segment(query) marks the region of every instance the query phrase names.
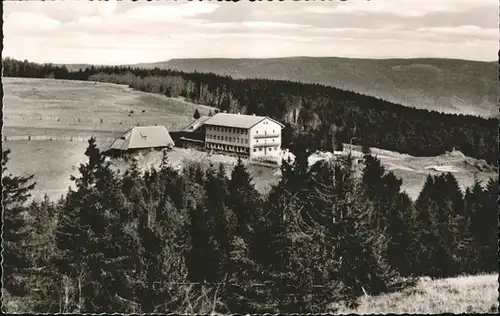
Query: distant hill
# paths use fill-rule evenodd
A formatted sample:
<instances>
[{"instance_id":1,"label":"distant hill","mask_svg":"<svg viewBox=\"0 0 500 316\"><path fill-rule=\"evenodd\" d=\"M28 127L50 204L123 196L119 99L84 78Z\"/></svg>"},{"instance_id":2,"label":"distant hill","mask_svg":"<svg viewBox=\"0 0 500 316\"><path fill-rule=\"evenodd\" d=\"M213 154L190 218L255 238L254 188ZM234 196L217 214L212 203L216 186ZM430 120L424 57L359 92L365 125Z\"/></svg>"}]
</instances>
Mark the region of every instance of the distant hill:
<instances>
[{"instance_id":1,"label":"distant hill","mask_svg":"<svg viewBox=\"0 0 500 316\"><path fill-rule=\"evenodd\" d=\"M290 58L256 59L228 59L224 58L202 59L174 59L163 62L133 65L138 67L151 68L173 69L189 72L208 72L230 76L237 79L248 78L260 78L322 84L373 96L402 105L450 113L461 113L489 117L498 115L498 62L485 62L451 59L359 59L328 57L292 57Z\"/></svg>"}]
</instances>

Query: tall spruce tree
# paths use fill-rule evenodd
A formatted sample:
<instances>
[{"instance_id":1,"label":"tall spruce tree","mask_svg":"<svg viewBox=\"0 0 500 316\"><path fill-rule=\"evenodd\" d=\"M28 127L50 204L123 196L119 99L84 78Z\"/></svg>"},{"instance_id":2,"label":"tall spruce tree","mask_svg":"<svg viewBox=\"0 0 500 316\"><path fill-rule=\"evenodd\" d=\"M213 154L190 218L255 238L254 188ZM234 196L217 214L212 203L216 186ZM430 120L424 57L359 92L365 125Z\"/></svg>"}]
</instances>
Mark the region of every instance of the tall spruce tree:
<instances>
[{"instance_id":1,"label":"tall spruce tree","mask_svg":"<svg viewBox=\"0 0 500 316\"><path fill-rule=\"evenodd\" d=\"M163 200L158 204L155 217L152 209L145 209L139 214L138 233L140 241L139 259L136 268L140 277L135 285L135 289L141 312L152 313L166 313L175 311L182 312L178 308L183 305L182 298L183 287L187 280L187 268L184 261L180 235L183 226L181 213L169 201Z\"/></svg>"},{"instance_id":2,"label":"tall spruce tree","mask_svg":"<svg viewBox=\"0 0 500 316\"><path fill-rule=\"evenodd\" d=\"M264 308L261 312L287 313L296 312L313 312L317 308L321 308L314 300L314 279L313 267L321 263L315 262L316 258L313 254L313 241L309 235L301 230L302 223L300 211L302 202L298 199L296 194L288 190L284 185L275 188L265 209L267 220L262 228L257 234L264 234L258 239L262 241L258 252L257 261L262 266L265 283L265 288L254 290L255 297Z\"/></svg>"},{"instance_id":3,"label":"tall spruce tree","mask_svg":"<svg viewBox=\"0 0 500 316\"><path fill-rule=\"evenodd\" d=\"M254 238L259 219L262 215L261 209L262 205L261 196L251 183L252 179L240 158L237 163L233 169L228 184L229 193L228 200L228 205L235 215L236 221L236 228L234 234L231 238L229 257L227 268L229 284L226 290L227 294L227 306L230 311L238 313L249 312L249 311L256 312L261 311L258 307L258 296L259 290L252 285L259 283L259 268L252 255L252 242L255 242Z\"/></svg>"},{"instance_id":4,"label":"tall spruce tree","mask_svg":"<svg viewBox=\"0 0 500 316\"><path fill-rule=\"evenodd\" d=\"M220 282L226 278L227 265L229 258L230 244L236 229L236 220L233 212L228 206L228 194L227 179L225 173L224 165L220 163L217 173L213 174L207 178L205 185L206 198L205 203L209 228L209 239L211 242L215 257L213 260L214 265L211 277L212 282Z\"/></svg>"},{"instance_id":5,"label":"tall spruce tree","mask_svg":"<svg viewBox=\"0 0 500 316\"><path fill-rule=\"evenodd\" d=\"M497 248L497 243L498 229L497 227L498 221L496 216L497 212L496 200L498 187L497 185L498 181L491 179L488 183L485 191L479 181L475 181L474 185L466 190L465 199L465 213L470 219L470 230L474 241L478 249L477 258L477 272L490 272L497 269L497 262L495 252Z\"/></svg>"},{"instance_id":6,"label":"tall spruce tree","mask_svg":"<svg viewBox=\"0 0 500 316\"><path fill-rule=\"evenodd\" d=\"M449 250L451 259L450 264L449 275L458 275L471 272L470 270L472 265L467 262L475 256L476 246L473 240L470 228L471 223L464 212L464 197L457 180L450 172L443 176L445 189L441 193L445 197L441 212L445 214L444 222L440 224L443 237L443 242Z\"/></svg>"},{"instance_id":7,"label":"tall spruce tree","mask_svg":"<svg viewBox=\"0 0 500 316\"><path fill-rule=\"evenodd\" d=\"M325 216L333 219L325 228L333 246L334 244L333 257L339 262L334 274L337 280L341 282L343 295L348 301L353 302L356 297L365 291L372 294L395 290L407 285L400 278L397 272L387 264L386 259L376 249L380 247L378 243L384 243L384 236L375 239L370 230L370 222L367 218L374 210L374 205L362 197L361 187L354 175L353 164L353 158L348 156L337 161L329 167L331 176L325 183L319 183L315 189L315 197L320 203L321 207L318 212L322 209L330 213Z\"/></svg>"},{"instance_id":8,"label":"tall spruce tree","mask_svg":"<svg viewBox=\"0 0 500 316\"><path fill-rule=\"evenodd\" d=\"M76 299L71 301L67 299L63 310L67 312L100 312L119 311L130 312L129 302L121 299L120 293L121 287L118 281L121 272L129 267L127 263L127 244L121 244L126 242L118 223L126 221L122 212L125 207L122 192L122 184L117 175L105 161L95 143L95 139L91 138L85 154L89 159L88 163L79 165L80 177L72 177L76 184L76 191L70 191L66 202L60 214L58 227L56 231L56 242L60 251L59 257L56 261L56 267L62 277L70 280L73 284L79 283L72 288Z\"/></svg>"},{"instance_id":9,"label":"tall spruce tree","mask_svg":"<svg viewBox=\"0 0 500 316\"><path fill-rule=\"evenodd\" d=\"M9 160L10 150L3 150L2 159L2 193L3 215L3 272L5 289L14 295L25 295L27 290L25 287L26 275L26 270L34 266L32 259L32 249L29 244L32 236L31 228L27 219L27 211L25 204L29 198L31 192L35 186L33 179L34 175L26 176L15 176L7 172L7 164Z\"/></svg>"},{"instance_id":10,"label":"tall spruce tree","mask_svg":"<svg viewBox=\"0 0 500 316\"><path fill-rule=\"evenodd\" d=\"M484 219L485 224L484 229L485 241L486 247L481 257L484 263L484 272L490 272L497 271L498 267L498 258L497 254L498 250L498 215L499 183L498 178L490 178L486 186L486 199L485 203L486 205Z\"/></svg>"},{"instance_id":11,"label":"tall spruce tree","mask_svg":"<svg viewBox=\"0 0 500 316\"><path fill-rule=\"evenodd\" d=\"M190 221L190 229L191 248L189 252L189 271L191 280L199 282L219 283L224 281L227 276L225 272L229 257L231 238L234 234L236 221L233 212L227 207L228 196L227 179L225 173L221 165L216 173L211 165L207 170L205 177L203 202L190 209L189 213Z\"/></svg>"},{"instance_id":12,"label":"tall spruce tree","mask_svg":"<svg viewBox=\"0 0 500 316\"><path fill-rule=\"evenodd\" d=\"M46 194L43 200L36 200L31 203L28 208L29 210L31 227L33 227L32 233L34 237L32 238L33 258L35 265L30 276L29 285L31 292L31 301L30 299L31 312L38 313L55 313L60 312L60 298L55 294L62 289L53 280L59 280L59 276L53 266L53 261L56 257L58 253L55 241L55 231L57 227L57 217L64 203L64 198L56 202L51 201Z\"/></svg>"},{"instance_id":13,"label":"tall spruce tree","mask_svg":"<svg viewBox=\"0 0 500 316\"><path fill-rule=\"evenodd\" d=\"M407 249L411 241L409 234L410 227L408 216L411 211L412 204L409 198L406 194L401 192L402 181L394 176L393 172L387 172L381 164L380 160L370 155L365 155L364 160L365 166L362 177L362 183L363 195L372 203L374 208L368 219L371 233L372 231L375 236L383 234L385 238L385 242L379 250L383 256L387 259L389 265L405 275L409 275L409 261Z\"/></svg>"},{"instance_id":14,"label":"tall spruce tree","mask_svg":"<svg viewBox=\"0 0 500 316\"><path fill-rule=\"evenodd\" d=\"M464 242L466 239L466 223L460 219L461 208L463 204L462 195L457 183L453 176L449 175L441 175L434 177L429 175L417 200L415 206L415 212L413 217L415 245L420 245L414 251L416 256L414 260L414 273L417 275L425 275L433 277L446 277L458 274L459 259L457 255L458 244L456 238L462 238Z\"/></svg>"},{"instance_id":15,"label":"tall spruce tree","mask_svg":"<svg viewBox=\"0 0 500 316\"><path fill-rule=\"evenodd\" d=\"M436 276L435 271L436 268L435 261L439 241L434 230L435 224L434 226L433 210L430 208L436 208L436 204L432 201L435 194L433 191L434 187L434 178L429 174L415 203L414 213L412 214L413 230L412 232L414 241L412 246L416 247L412 251L413 255L412 260L412 266L411 270L413 275L422 276Z\"/></svg>"},{"instance_id":16,"label":"tall spruce tree","mask_svg":"<svg viewBox=\"0 0 500 316\"><path fill-rule=\"evenodd\" d=\"M237 229L236 233L246 241L248 242L252 231L255 227L256 219L260 216L261 198L259 193L255 188L252 182L252 178L242 162L240 157L232 171L230 180L228 182L228 206L231 208L237 219Z\"/></svg>"},{"instance_id":17,"label":"tall spruce tree","mask_svg":"<svg viewBox=\"0 0 500 316\"><path fill-rule=\"evenodd\" d=\"M188 266L189 280L193 282L203 282L207 281L210 267L204 263L209 262L212 253L209 242L209 228L206 221L207 215L204 204L205 190L204 186L198 185L198 201L193 201L192 205L188 208L188 217L187 230L189 231L190 247L186 259ZM206 178L210 177L208 174Z\"/></svg>"}]
</instances>

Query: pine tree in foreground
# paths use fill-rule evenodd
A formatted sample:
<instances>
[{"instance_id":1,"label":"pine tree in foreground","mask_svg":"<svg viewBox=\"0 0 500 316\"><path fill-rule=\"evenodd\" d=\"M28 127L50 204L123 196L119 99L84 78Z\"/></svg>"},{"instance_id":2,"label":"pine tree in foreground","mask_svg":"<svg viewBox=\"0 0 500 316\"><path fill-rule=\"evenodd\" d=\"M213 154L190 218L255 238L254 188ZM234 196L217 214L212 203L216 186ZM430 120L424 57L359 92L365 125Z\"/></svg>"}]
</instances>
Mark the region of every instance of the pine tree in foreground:
<instances>
[{"instance_id":1,"label":"pine tree in foreground","mask_svg":"<svg viewBox=\"0 0 500 316\"><path fill-rule=\"evenodd\" d=\"M490 272L497 271L498 267L497 257L498 241L498 213L499 183L498 178L490 178L486 185L486 198L485 196L486 213L484 216L485 227L484 225L485 245L485 250L481 257L484 258L484 272Z\"/></svg>"},{"instance_id":2,"label":"pine tree in foreground","mask_svg":"<svg viewBox=\"0 0 500 316\"><path fill-rule=\"evenodd\" d=\"M439 208L436 199L437 196L435 178L429 174L423 187L415 203L414 211L411 218L413 230L412 231L413 247L412 252L413 256L411 260L412 264L411 270L413 275L418 276L425 276L436 277L443 274L443 266L440 261L441 259L448 260L448 255L440 241L439 233L437 229L437 216L439 213Z\"/></svg>"},{"instance_id":3,"label":"pine tree in foreground","mask_svg":"<svg viewBox=\"0 0 500 316\"><path fill-rule=\"evenodd\" d=\"M76 184L76 191L70 191L60 216L56 236L56 241L60 252L55 264L61 280L68 280L69 284L65 286L66 291L63 297L64 305L61 309L62 312L100 312L119 311L130 312L132 308L126 298L121 297L120 292L123 288L118 281L123 270L129 267L127 252L127 237L121 229L130 220L124 217L133 215L122 212L125 208L125 203L122 191L122 184L116 173L111 170L109 164L104 162L104 158L95 144L95 139L91 138L86 153L89 159L88 163L79 165L80 177L72 177ZM69 294L73 294L74 300L69 299Z\"/></svg>"},{"instance_id":4,"label":"pine tree in foreground","mask_svg":"<svg viewBox=\"0 0 500 316\"><path fill-rule=\"evenodd\" d=\"M399 276L398 272L387 263L387 259L379 249L384 248L387 241L384 235L374 236L371 230L370 216L374 212L378 212L376 205L363 198L362 187L354 175L352 157L348 156L330 165L326 163L321 171L322 175L315 188L314 198L321 207L317 208L318 212L327 212L323 217L332 218L331 222L323 221L323 226L333 248L332 260L337 260L337 265L334 269L333 277L340 285L340 291L345 301L353 303L356 298L364 293L375 295L380 293L398 290L409 285Z\"/></svg>"},{"instance_id":5,"label":"pine tree in foreground","mask_svg":"<svg viewBox=\"0 0 500 316\"><path fill-rule=\"evenodd\" d=\"M34 175L26 176L15 176L7 172L7 164L9 160L10 150L4 150L2 156L2 193L3 215L3 272L5 289L14 295L25 295L27 290L25 287L26 279L26 271L34 265L31 257L32 247L29 245L32 240L31 228L27 219L27 209L25 204L30 196L30 192L35 186L33 179Z\"/></svg>"},{"instance_id":6,"label":"pine tree in foreground","mask_svg":"<svg viewBox=\"0 0 500 316\"><path fill-rule=\"evenodd\" d=\"M380 244L379 252L387 261L390 266L406 276L410 274L409 268L410 262L410 253L408 252L411 241L410 234L411 227L409 217L412 210L412 203L409 197L401 191L402 180L395 177L392 172L387 172L381 164L380 160L370 155L365 155L364 160L365 167L363 171L362 180L362 196L372 203L374 208L367 218L370 229L374 237L383 235L385 240L385 244Z\"/></svg>"},{"instance_id":7,"label":"pine tree in foreground","mask_svg":"<svg viewBox=\"0 0 500 316\"><path fill-rule=\"evenodd\" d=\"M246 169L240 157L232 171L230 180L228 182L228 206L233 212L237 220L236 234L241 237L248 243L256 223L257 218L261 215L261 197L259 192L255 188L252 182L252 178L250 174Z\"/></svg>"},{"instance_id":8,"label":"pine tree in foreground","mask_svg":"<svg viewBox=\"0 0 500 316\"><path fill-rule=\"evenodd\" d=\"M474 185L466 190L465 199L465 214L470 220L470 231L477 250L477 263L475 266L478 272L489 272L496 271L498 267L497 254L498 218L498 206L496 200L498 197L498 180L490 179L486 186L486 191L481 185L480 181L475 181Z\"/></svg>"},{"instance_id":9,"label":"pine tree in foreground","mask_svg":"<svg viewBox=\"0 0 500 316\"><path fill-rule=\"evenodd\" d=\"M135 289L141 312L154 313L183 312L177 309L183 304L183 287L187 280L188 273L184 260L180 235L180 231L183 227L181 214L169 201L160 201L155 217L151 211L146 209L140 214L138 226L138 234L140 241L140 249L136 268L140 277L135 285Z\"/></svg>"}]
</instances>

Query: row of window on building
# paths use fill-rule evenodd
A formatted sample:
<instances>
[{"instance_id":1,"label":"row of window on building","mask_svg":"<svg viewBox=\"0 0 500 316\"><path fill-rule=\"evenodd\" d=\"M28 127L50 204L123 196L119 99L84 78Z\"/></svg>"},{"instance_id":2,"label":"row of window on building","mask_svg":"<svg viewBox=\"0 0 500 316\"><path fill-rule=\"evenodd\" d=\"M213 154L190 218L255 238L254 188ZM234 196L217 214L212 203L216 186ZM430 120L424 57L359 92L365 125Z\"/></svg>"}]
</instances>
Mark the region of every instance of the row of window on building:
<instances>
[{"instance_id":1,"label":"row of window on building","mask_svg":"<svg viewBox=\"0 0 500 316\"><path fill-rule=\"evenodd\" d=\"M227 133L242 134L248 134L248 130L244 129L236 128L223 127L215 126L209 126L211 125L207 126L207 130L211 131L215 131Z\"/></svg>"},{"instance_id":2,"label":"row of window on building","mask_svg":"<svg viewBox=\"0 0 500 316\"><path fill-rule=\"evenodd\" d=\"M220 150L237 152L244 153L248 153L250 148L244 147L235 146L218 144L211 143L207 143L206 145L208 149L216 149Z\"/></svg>"},{"instance_id":3,"label":"row of window on building","mask_svg":"<svg viewBox=\"0 0 500 316\"><path fill-rule=\"evenodd\" d=\"M274 151L272 150L277 151L278 149L278 147L269 147L268 146L267 151ZM254 152L261 151L259 152L263 151L263 148L262 147L258 148L253 148L253 152Z\"/></svg>"},{"instance_id":4,"label":"row of window on building","mask_svg":"<svg viewBox=\"0 0 500 316\"><path fill-rule=\"evenodd\" d=\"M274 142L277 140L274 138L271 140ZM259 141L258 139L255 140L257 144Z\"/></svg>"},{"instance_id":5,"label":"row of window on building","mask_svg":"<svg viewBox=\"0 0 500 316\"><path fill-rule=\"evenodd\" d=\"M259 131L258 130L254 131L256 132L257 135ZM272 130L273 135L275 132L275 130ZM266 134L266 131L265 132Z\"/></svg>"},{"instance_id":6,"label":"row of window on building","mask_svg":"<svg viewBox=\"0 0 500 316\"><path fill-rule=\"evenodd\" d=\"M249 148L245 147L226 145L211 143L207 143L206 146L209 149L214 149L228 151L244 153L248 153L249 152ZM265 150L270 151L277 151L279 147L275 146L273 147L269 147ZM258 152L256 151L262 152L263 148L261 147L259 148L253 148L253 152Z\"/></svg>"},{"instance_id":7,"label":"row of window on building","mask_svg":"<svg viewBox=\"0 0 500 316\"><path fill-rule=\"evenodd\" d=\"M207 134L207 138L210 139L225 141L235 142L244 143L248 143L248 139L244 139L236 138L232 137L215 135Z\"/></svg>"}]
</instances>

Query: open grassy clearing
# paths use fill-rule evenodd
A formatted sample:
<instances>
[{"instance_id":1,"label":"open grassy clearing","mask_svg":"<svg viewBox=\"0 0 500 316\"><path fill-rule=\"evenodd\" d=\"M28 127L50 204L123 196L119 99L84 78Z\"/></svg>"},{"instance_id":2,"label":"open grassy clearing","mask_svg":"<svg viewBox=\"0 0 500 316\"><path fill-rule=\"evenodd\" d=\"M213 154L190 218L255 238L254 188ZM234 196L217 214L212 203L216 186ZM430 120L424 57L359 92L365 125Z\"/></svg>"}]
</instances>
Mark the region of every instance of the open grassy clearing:
<instances>
[{"instance_id":1,"label":"open grassy clearing","mask_svg":"<svg viewBox=\"0 0 500 316\"><path fill-rule=\"evenodd\" d=\"M117 135L134 125L149 125L160 124L164 125L170 130L181 129L191 122L192 116L196 108L203 115L208 114L210 107L194 104L178 99L132 90L128 86L105 83L98 83L83 81L72 81L48 79L3 78L4 90L3 108L4 124L4 135L63 135L73 134L78 136L89 135Z\"/></svg>"},{"instance_id":2,"label":"open grassy clearing","mask_svg":"<svg viewBox=\"0 0 500 316\"><path fill-rule=\"evenodd\" d=\"M417 157L409 155L376 148L371 148L372 155L376 156L380 159L382 164L388 171L392 171L395 175L403 180L402 188L413 199L417 198L424 184L428 174L437 175L446 172L451 172L456 178L462 190L473 185L475 178L485 183L492 177L497 176L497 168L487 164L484 160L480 160L468 157L457 151L450 152L434 157ZM363 157L360 146L351 146L345 143L343 155L350 151L353 156L359 158ZM322 159L328 158L332 153L319 153L311 156L309 159L310 164Z\"/></svg>"},{"instance_id":3,"label":"open grassy clearing","mask_svg":"<svg viewBox=\"0 0 500 316\"><path fill-rule=\"evenodd\" d=\"M38 182L31 196L39 198L46 194L52 199L57 199L63 194L67 193L68 187L73 183L70 179L70 175L78 176L78 165L87 159L84 153L88 143L84 142L54 141L8 141L3 143L3 147L11 150L11 158L7 166L9 172L22 175L27 174L34 174L34 180Z\"/></svg>"},{"instance_id":4,"label":"open grassy clearing","mask_svg":"<svg viewBox=\"0 0 500 316\"><path fill-rule=\"evenodd\" d=\"M382 163L385 167L403 180L402 189L406 191L413 199L417 198L420 191L424 184L428 174L437 175L446 172L451 172L457 180L462 190L473 185L475 178L485 183L492 177L497 175L497 168L487 164L484 160L479 160L465 156L460 151L453 151L434 157L416 157L378 149L372 147L372 153L381 159Z\"/></svg>"},{"instance_id":5,"label":"open grassy clearing","mask_svg":"<svg viewBox=\"0 0 500 316\"><path fill-rule=\"evenodd\" d=\"M464 276L437 280L421 279L415 287L406 289L400 292L376 296L366 296L359 299L359 306L355 309L351 309L341 306L337 312L339 314L382 314L389 313L402 314L406 313L411 314L429 314L452 313L458 314L465 313L488 313L497 314L499 306L498 299L498 275L493 274L489 275Z\"/></svg>"}]
</instances>

